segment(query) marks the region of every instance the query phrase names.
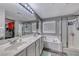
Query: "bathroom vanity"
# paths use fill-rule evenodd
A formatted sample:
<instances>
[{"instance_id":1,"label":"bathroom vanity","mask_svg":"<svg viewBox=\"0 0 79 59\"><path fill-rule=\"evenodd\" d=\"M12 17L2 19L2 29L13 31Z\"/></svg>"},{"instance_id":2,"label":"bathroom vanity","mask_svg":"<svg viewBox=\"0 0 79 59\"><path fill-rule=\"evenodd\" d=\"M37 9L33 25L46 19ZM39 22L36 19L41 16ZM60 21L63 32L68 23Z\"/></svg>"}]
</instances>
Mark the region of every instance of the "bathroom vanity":
<instances>
[{"instance_id":1,"label":"bathroom vanity","mask_svg":"<svg viewBox=\"0 0 79 59\"><path fill-rule=\"evenodd\" d=\"M27 37L26 35L19 38L16 38L17 39L21 39L20 43L19 41L14 44L10 44L10 42L8 42L5 44L1 46L0 47L0 56L40 56L42 52L43 48L43 36L39 35L35 36L32 35ZM15 38L11 38L14 39L15 39Z\"/></svg>"}]
</instances>

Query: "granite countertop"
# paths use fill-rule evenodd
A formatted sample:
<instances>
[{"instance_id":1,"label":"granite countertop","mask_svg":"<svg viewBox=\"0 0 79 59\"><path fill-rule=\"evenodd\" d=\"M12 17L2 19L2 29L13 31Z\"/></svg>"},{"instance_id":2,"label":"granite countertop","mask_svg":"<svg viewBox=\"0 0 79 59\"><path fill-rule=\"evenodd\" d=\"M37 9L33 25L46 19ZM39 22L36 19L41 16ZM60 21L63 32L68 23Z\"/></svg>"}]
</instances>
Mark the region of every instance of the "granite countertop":
<instances>
[{"instance_id":1,"label":"granite countertop","mask_svg":"<svg viewBox=\"0 0 79 59\"><path fill-rule=\"evenodd\" d=\"M41 35L35 36L32 35L27 37L26 35L21 37L22 41L14 44L10 44L8 41L5 45L1 46L0 47L0 56L14 56L29 46L33 43L37 41L35 40L37 40L41 37L43 37ZM13 38L12 37L12 39L13 39ZM14 37L14 39L15 39L15 38Z\"/></svg>"}]
</instances>

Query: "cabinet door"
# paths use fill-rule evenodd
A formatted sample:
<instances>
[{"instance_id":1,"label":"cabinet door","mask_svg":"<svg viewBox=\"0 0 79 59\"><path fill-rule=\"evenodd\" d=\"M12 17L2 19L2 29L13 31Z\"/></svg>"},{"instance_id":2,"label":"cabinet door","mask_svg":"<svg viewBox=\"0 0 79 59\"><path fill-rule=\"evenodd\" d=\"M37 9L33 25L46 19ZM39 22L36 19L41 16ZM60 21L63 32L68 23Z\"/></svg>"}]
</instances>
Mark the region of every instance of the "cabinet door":
<instances>
[{"instance_id":1,"label":"cabinet door","mask_svg":"<svg viewBox=\"0 0 79 59\"><path fill-rule=\"evenodd\" d=\"M34 43L28 47L27 47L26 51L27 49L26 53L27 51L27 56L35 56L35 43Z\"/></svg>"},{"instance_id":2,"label":"cabinet door","mask_svg":"<svg viewBox=\"0 0 79 59\"><path fill-rule=\"evenodd\" d=\"M40 37L40 55L42 51L42 41Z\"/></svg>"},{"instance_id":3,"label":"cabinet door","mask_svg":"<svg viewBox=\"0 0 79 59\"><path fill-rule=\"evenodd\" d=\"M46 38L42 37L41 40L41 49L43 50L44 45L44 41L42 41Z\"/></svg>"},{"instance_id":4,"label":"cabinet door","mask_svg":"<svg viewBox=\"0 0 79 59\"><path fill-rule=\"evenodd\" d=\"M39 38L36 42L36 56L39 56L40 54L40 42Z\"/></svg>"},{"instance_id":5,"label":"cabinet door","mask_svg":"<svg viewBox=\"0 0 79 59\"><path fill-rule=\"evenodd\" d=\"M42 53L43 47L43 38L40 38L40 55Z\"/></svg>"},{"instance_id":6,"label":"cabinet door","mask_svg":"<svg viewBox=\"0 0 79 59\"><path fill-rule=\"evenodd\" d=\"M26 49L24 49L24 50L17 54L16 56L26 56Z\"/></svg>"}]
</instances>

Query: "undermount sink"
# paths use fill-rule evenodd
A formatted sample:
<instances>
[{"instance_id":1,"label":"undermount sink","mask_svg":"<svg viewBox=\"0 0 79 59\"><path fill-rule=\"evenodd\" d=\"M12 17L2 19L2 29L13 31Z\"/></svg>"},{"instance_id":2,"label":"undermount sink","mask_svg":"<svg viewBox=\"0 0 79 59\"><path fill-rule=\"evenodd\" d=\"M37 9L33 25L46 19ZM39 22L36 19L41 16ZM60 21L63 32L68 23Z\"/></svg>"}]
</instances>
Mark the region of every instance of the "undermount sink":
<instances>
[{"instance_id":1,"label":"undermount sink","mask_svg":"<svg viewBox=\"0 0 79 59\"><path fill-rule=\"evenodd\" d=\"M26 43L27 42L20 42L13 44L5 49L5 51L16 50L20 48L21 46L22 45Z\"/></svg>"}]
</instances>

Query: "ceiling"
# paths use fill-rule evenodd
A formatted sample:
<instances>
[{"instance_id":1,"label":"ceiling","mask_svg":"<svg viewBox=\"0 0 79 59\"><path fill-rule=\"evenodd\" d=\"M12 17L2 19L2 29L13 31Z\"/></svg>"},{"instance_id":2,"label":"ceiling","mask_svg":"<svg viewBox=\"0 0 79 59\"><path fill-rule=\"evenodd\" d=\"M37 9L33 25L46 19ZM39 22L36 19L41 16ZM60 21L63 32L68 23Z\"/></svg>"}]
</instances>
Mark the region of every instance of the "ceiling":
<instances>
[{"instance_id":1,"label":"ceiling","mask_svg":"<svg viewBox=\"0 0 79 59\"><path fill-rule=\"evenodd\" d=\"M17 3L3 3L5 4L0 4L0 9L1 7L5 9L5 17L13 20L26 21L32 21L36 19L34 15L27 11L27 10Z\"/></svg>"},{"instance_id":2,"label":"ceiling","mask_svg":"<svg viewBox=\"0 0 79 59\"><path fill-rule=\"evenodd\" d=\"M79 15L79 3L29 3L29 4L36 13L42 18L47 18L60 16L73 14L74 15ZM5 8L5 17L8 18L12 19L13 20L27 21L32 21L37 19L35 18L34 14L32 14L29 12L27 10L17 3L3 3L5 4L0 4L0 8Z\"/></svg>"},{"instance_id":3,"label":"ceiling","mask_svg":"<svg viewBox=\"0 0 79 59\"><path fill-rule=\"evenodd\" d=\"M78 13L79 9L79 3L31 3L29 4L33 9L33 11L34 9L36 13L42 18L47 18L60 16L74 14L78 14L79 16L79 11Z\"/></svg>"}]
</instances>

